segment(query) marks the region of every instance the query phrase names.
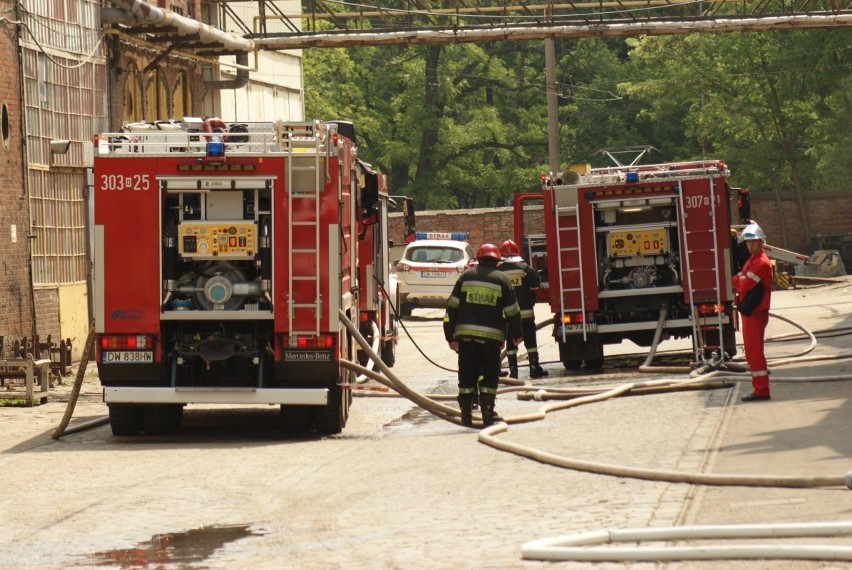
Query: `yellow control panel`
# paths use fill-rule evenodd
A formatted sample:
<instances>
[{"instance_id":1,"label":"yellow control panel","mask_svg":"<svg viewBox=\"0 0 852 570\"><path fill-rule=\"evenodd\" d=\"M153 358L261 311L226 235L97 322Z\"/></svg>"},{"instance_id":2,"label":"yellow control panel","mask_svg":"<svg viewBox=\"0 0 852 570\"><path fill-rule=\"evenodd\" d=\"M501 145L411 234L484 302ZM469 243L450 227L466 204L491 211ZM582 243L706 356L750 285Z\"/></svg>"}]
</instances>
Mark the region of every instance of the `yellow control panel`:
<instances>
[{"instance_id":1,"label":"yellow control panel","mask_svg":"<svg viewBox=\"0 0 852 570\"><path fill-rule=\"evenodd\" d=\"M252 222L216 221L182 222L179 227L179 254L184 257L209 257L240 258L253 257L257 251L256 242L256 225Z\"/></svg>"},{"instance_id":2,"label":"yellow control panel","mask_svg":"<svg viewBox=\"0 0 852 570\"><path fill-rule=\"evenodd\" d=\"M664 229L646 229L648 230L628 231L617 231L609 233L609 251L611 256L655 255L668 251L667 236Z\"/></svg>"}]
</instances>

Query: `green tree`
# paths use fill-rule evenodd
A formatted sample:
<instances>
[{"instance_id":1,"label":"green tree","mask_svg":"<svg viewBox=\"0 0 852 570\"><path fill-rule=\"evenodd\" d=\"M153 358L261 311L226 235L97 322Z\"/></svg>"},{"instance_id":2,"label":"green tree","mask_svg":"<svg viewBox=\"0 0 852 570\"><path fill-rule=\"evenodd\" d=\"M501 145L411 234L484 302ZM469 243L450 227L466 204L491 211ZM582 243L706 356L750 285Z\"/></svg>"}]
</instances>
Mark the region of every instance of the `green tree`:
<instances>
[{"instance_id":1,"label":"green tree","mask_svg":"<svg viewBox=\"0 0 852 570\"><path fill-rule=\"evenodd\" d=\"M788 188L794 191L798 199L806 236L810 235L803 199L804 193L818 188L827 181L839 179L843 166L817 174L822 155L836 156L842 143L848 143L848 129L831 128L825 121L849 120L849 31L830 30L643 38L631 41L631 59L645 78L621 85L622 92L638 100L645 114L657 122L675 122L699 152L690 157L716 155L727 160L741 184L753 190L771 190L777 193Z\"/></svg>"}]
</instances>

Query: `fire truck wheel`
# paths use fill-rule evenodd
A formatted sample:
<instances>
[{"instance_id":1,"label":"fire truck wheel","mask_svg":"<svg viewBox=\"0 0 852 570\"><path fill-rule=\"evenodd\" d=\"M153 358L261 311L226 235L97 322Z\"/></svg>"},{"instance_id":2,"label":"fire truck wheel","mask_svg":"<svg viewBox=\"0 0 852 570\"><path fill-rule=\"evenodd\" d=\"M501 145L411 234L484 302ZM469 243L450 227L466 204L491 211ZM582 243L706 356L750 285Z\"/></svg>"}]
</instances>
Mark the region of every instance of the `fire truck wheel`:
<instances>
[{"instance_id":1,"label":"fire truck wheel","mask_svg":"<svg viewBox=\"0 0 852 570\"><path fill-rule=\"evenodd\" d=\"M399 306L400 309L399 314L399 318L401 319L412 316L413 306L410 304L406 304L404 303Z\"/></svg>"},{"instance_id":2,"label":"fire truck wheel","mask_svg":"<svg viewBox=\"0 0 852 570\"><path fill-rule=\"evenodd\" d=\"M599 370L603 368L603 359L590 359L585 361L587 369L592 370Z\"/></svg>"},{"instance_id":3,"label":"fire truck wheel","mask_svg":"<svg viewBox=\"0 0 852 570\"><path fill-rule=\"evenodd\" d=\"M310 427L312 416L312 412L311 407L307 406L285 405L281 405L281 422L283 433L302 433L307 432Z\"/></svg>"},{"instance_id":4,"label":"fire truck wheel","mask_svg":"<svg viewBox=\"0 0 852 570\"><path fill-rule=\"evenodd\" d=\"M170 405L147 405L142 410L142 419L144 431L149 435L164 435L170 433L176 429L176 414L175 407Z\"/></svg>"},{"instance_id":5,"label":"fire truck wheel","mask_svg":"<svg viewBox=\"0 0 852 570\"><path fill-rule=\"evenodd\" d=\"M348 396L344 394L344 390L338 390L337 394L330 394L328 405L316 408L314 413L315 417L315 426L318 433L326 435L338 434L342 431L348 418L349 406L350 401Z\"/></svg>"},{"instance_id":6,"label":"fire truck wheel","mask_svg":"<svg viewBox=\"0 0 852 570\"><path fill-rule=\"evenodd\" d=\"M387 367L393 367L395 363L395 355L396 343L391 340L387 341L383 341L381 348L381 358L384 363Z\"/></svg>"},{"instance_id":7,"label":"fire truck wheel","mask_svg":"<svg viewBox=\"0 0 852 570\"><path fill-rule=\"evenodd\" d=\"M114 436L119 436L136 435L142 428L142 419L141 408L134 406L109 405L109 418L111 430Z\"/></svg>"},{"instance_id":8,"label":"fire truck wheel","mask_svg":"<svg viewBox=\"0 0 852 570\"><path fill-rule=\"evenodd\" d=\"M562 362L564 367L568 370L575 371L579 370L582 366L582 360L567 359L563 359Z\"/></svg>"}]
</instances>

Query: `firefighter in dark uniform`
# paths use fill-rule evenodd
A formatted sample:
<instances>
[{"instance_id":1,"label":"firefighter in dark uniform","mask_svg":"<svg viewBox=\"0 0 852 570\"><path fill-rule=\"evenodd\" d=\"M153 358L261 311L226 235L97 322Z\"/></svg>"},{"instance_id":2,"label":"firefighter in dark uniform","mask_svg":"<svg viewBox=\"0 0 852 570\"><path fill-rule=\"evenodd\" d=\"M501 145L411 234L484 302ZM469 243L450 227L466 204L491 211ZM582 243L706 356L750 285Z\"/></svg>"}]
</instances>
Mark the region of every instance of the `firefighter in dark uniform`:
<instances>
[{"instance_id":1,"label":"firefighter in dark uniform","mask_svg":"<svg viewBox=\"0 0 852 570\"><path fill-rule=\"evenodd\" d=\"M477 251L478 265L465 271L459 278L448 301L443 324L445 337L451 349L458 353L459 404L462 424L468 427L472 426L472 404L479 383L480 408L484 427L492 425L496 419L495 404L501 364L501 352L507 331L516 344L521 342L522 334L520 312L511 281L496 267L501 258L498 248L492 244L483 244Z\"/></svg>"},{"instance_id":2,"label":"firefighter in dark uniform","mask_svg":"<svg viewBox=\"0 0 852 570\"><path fill-rule=\"evenodd\" d=\"M733 277L733 285L736 292L736 299L741 320L745 354L752 378L752 393L742 396L743 402L770 400L769 372L764 350L764 334L768 323L772 282L772 266L763 248L766 237L764 232L760 226L752 222L743 229L739 239L745 241L750 255L740 272Z\"/></svg>"},{"instance_id":3,"label":"firefighter in dark uniform","mask_svg":"<svg viewBox=\"0 0 852 570\"><path fill-rule=\"evenodd\" d=\"M512 240L505 240L500 247L502 261L498 266L509 278L513 285L516 297L521 311L523 340L528 354L530 370L530 378L539 378L548 376L547 372L540 366L537 348L536 329L534 310L535 300L535 294L533 290L541 287L541 279L537 271L531 268L520 256L520 247ZM506 354L509 365L509 377L518 378L518 347L509 336L507 339Z\"/></svg>"}]
</instances>

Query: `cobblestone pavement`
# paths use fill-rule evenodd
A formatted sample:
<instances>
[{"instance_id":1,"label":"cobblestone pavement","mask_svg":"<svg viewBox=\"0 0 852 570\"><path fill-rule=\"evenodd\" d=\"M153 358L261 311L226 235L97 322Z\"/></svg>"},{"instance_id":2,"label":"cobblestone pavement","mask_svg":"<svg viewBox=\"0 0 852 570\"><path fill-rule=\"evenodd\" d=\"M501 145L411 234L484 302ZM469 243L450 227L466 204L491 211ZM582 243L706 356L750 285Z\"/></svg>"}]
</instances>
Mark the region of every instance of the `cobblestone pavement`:
<instances>
[{"instance_id":1,"label":"cobblestone pavement","mask_svg":"<svg viewBox=\"0 0 852 570\"><path fill-rule=\"evenodd\" d=\"M398 397L356 397L346 430L339 437L282 437L276 432L277 409L188 408L181 432L171 437L112 438L107 425L52 441L49 436L62 417L69 379L46 405L34 408L0 408L0 470L7 485L0 497L0 568L286 568L536 568L551 564L521 559L521 545L535 539L596 529L747 522L731 504L749 505L749 490L732 491L597 475L556 468L500 451L477 442L477 432L443 422ZM731 427L735 388L620 398L551 414L542 422L514 425L499 437L575 458L658 469L730 472L749 462L748 451L733 440L749 438ZM769 491L760 494L751 511L771 505L772 520L817 520L821 513L811 505L834 503L831 518L849 517L850 495L834 490ZM395 373L415 389L430 393L455 394L455 374L430 364L407 338L400 342ZM564 376L553 341L540 331L540 351L552 375L541 384L551 386L612 384L647 379L626 368L599 375ZM413 338L433 361L453 370L456 360L441 336L441 312L423 310L405 322ZM818 562L733 562L728 563L560 563L560 568L843 568ZM88 376L74 421L102 416L105 411L96 377ZM501 395L497 410L506 417L536 410L541 404ZM803 301L810 316L830 325L842 322L852 306L848 303L827 316ZM808 514L796 519L804 503ZM822 458L840 464L843 458Z\"/></svg>"}]
</instances>

